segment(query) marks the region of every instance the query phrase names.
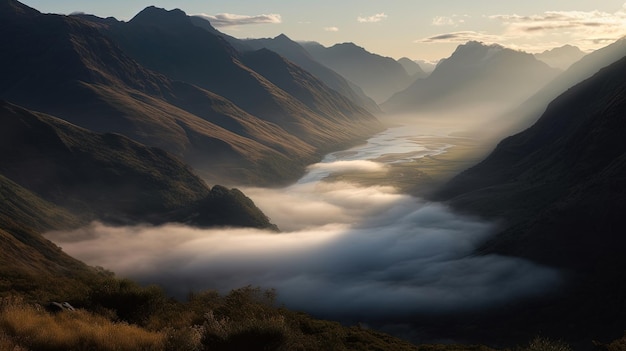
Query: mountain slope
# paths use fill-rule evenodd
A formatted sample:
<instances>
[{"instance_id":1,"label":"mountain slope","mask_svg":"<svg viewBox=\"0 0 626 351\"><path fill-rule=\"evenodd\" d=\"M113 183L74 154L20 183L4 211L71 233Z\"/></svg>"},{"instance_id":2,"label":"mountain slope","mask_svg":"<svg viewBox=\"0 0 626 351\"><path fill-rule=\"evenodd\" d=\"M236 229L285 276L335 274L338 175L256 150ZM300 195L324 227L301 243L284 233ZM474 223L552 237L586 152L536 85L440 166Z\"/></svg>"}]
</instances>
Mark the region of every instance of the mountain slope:
<instances>
[{"instance_id":1,"label":"mountain slope","mask_svg":"<svg viewBox=\"0 0 626 351\"><path fill-rule=\"evenodd\" d=\"M573 340L602 335L607 338L615 337L622 333L626 309L622 299L626 293L626 285L620 277L625 268L626 225L622 217L626 207L626 144L623 139L626 131L626 82L623 78L626 73L626 58L623 58L561 95L550 104L540 119L527 130L503 140L488 158L477 165L460 174L439 192L439 199L446 199L458 209L504 221L500 232L482 247L481 252L518 256L541 263L561 268L569 279L567 285L557 300L551 302L549 308L541 307L527 308L516 316L509 316L517 325L526 326L541 323L545 330Z\"/></svg>"},{"instance_id":2,"label":"mountain slope","mask_svg":"<svg viewBox=\"0 0 626 351\"><path fill-rule=\"evenodd\" d=\"M263 84L255 85L255 89L264 90L264 84L271 87L268 91L278 92L279 99L287 99L289 113L277 113L270 116L282 126L254 116L219 95L184 82L176 81L141 66L120 49L113 41L102 34L103 28L120 23L112 19L98 21L93 18L88 22L76 16L43 15L33 11L6 11L0 28L4 34L0 39L0 44L5 50L0 51L0 72L3 76L0 86L0 97L31 109L46 112L97 132L113 132L123 134L145 144L162 148L191 164L199 174L213 182L241 183L263 185L283 183L298 178L307 164L315 161L327 150L356 140L381 128L374 117L359 109L351 123L332 127L332 121L325 121L305 106L263 78ZM258 102L257 108L273 104L276 100L261 101L265 93L247 102ZM246 67L238 72L246 76L261 77ZM238 83L238 76L222 77L224 82ZM305 142L304 138L318 143L317 147ZM296 136L285 129L301 133Z\"/></svg>"},{"instance_id":3,"label":"mountain slope","mask_svg":"<svg viewBox=\"0 0 626 351\"><path fill-rule=\"evenodd\" d=\"M265 216L238 191L230 191L218 186L210 189L182 163L158 148L148 148L123 136L114 134L97 134L52 117L32 112L2 101L0 105L0 173L13 181L44 199L66 209L83 220L103 220L117 223L138 222L161 223L172 221L205 226L218 225L251 226L267 228L273 228ZM225 215L215 215L216 211Z\"/></svg>"},{"instance_id":4,"label":"mountain slope","mask_svg":"<svg viewBox=\"0 0 626 351\"><path fill-rule=\"evenodd\" d=\"M467 113L468 107L491 107L496 110L507 108L512 104L518 104L530 96L556 75L558 71L535 59L532 55L508 49L498 45L487 45L477 42L470 42L459 46L449 58L441 61L433 72L426 78L417 80L405 90L396 94L380 106L388 113L409 113L419 111L448 111L455 109Z\"/></svg>"},{"instance_id":5,"label":"mountain slope","mask_svg":"<svg viewBox=\"0 0 626 351\"><path fill-rule=\"evenodd\" d=\"M327 48L315 42L306 42L301 45L310 53L315 60L328 67L362 88L364 92L378 103L382 103L395 93L404 89L412 83L412 79L398 62L391 58L373 54L352 43L343 43Z\"/></svg>"},{"instance_id":6,"label":"mountain slope","mask_svg":"<svg viewBox=\"0 0 626 351\"><path fill-rule=\"evenodd\" d=\"M398 61L406 71L409 75L415 79L421 78L425 78L428 74L414 61L406 57L401 57Z\"/></svg>"},{"instance_id":7,"label":"mountain slope","mask_svg":"<svg viewBox=\"0 0 626 351\"><path fill-rule=\"evenodd\" d=\"M546 214L548 210L558 212L570 207L577 209L597 207L605 212L596 216L572 217L567 216L563 219L596 226L595 235L597 239L623 240L616 234L626 232L624 225L614 217L623 206L624 189L618 186L624 180L622 172L626 155L626 145L623 141L623 136L626 131L626 121L623 117L626 110L626 84L622 78L626 70L626 59L622 59L589 79L571 89L553 101L540 119L530 129L502 141L489 157L478 165L464 172L452 181L442 192L446 198L456 198L458 203L474 203L482 208L486 206L496 215L522 211L512 218L523 220L536 211ZM548 253L539 254L542 241L569 231L573 227L567 226L548 236L534 238L525 245L506 249L522 254L529 244L538 250L528 249L530 258L556 264ZM575 264L579 260L565 247L558 256L565 261L559 264ZM587 238L567 235L567 241L571 247L580 249ZM602 251L585 247L585 251L599 255ZM607 188L593 190L603 183ZM485 202L489 197L490 204L482 203L484 195Z\"/></svg>"},{"instance_id":8,"label":"mountain slope","mask_svg":"<svg viewBox=\"0 0 626 351\"><path fill-rule=\"evenodd\" d=\"M271 50L283 56L292 62L300 66L321 80L329 87L348 98L357 105L362 106L372 113L379 113L380 109L374 101L366 95L361 88L347 80L336 72L318 62L299 44L293 41L283 34L271 39L247 39L242 42L249 47L257 50L263 48Z\"/></svg>"},{"instance_id":9,"label":"mountain slope","mask_svg":"<svg viewBox=\"0 0 626 351\"><path fill-rule=\"evenodd\" d=\"M82 222L68 212L42 199L0 174L0 197L2 204L0 211L0 298L8 293L23 292L30 298L42 301L43 298L67 298L68 293L87 290L86 280L97 279L97 272L86 265L62 252L60 248L40 235L41 230L64 229L78 225Z\"/></svg>"},{"instance_id":10,"label":"mountain slope","mask_svg":"<svg viewBox=\"0 0 626 351\"><path fill-rule=\"evenodd\" d=\"M278 125L290 133L317 147L331 143L341 143L350 141L375 129L367 125L376 123L374 116L354 104L340 112L351 114L351 129L346 125L338 125L333 121L312 111L307 105L293 96L294 92L282 89L275 84L271 78L260 74L244 64L240 53L222 38L193 24L190 18L180 10L167 11L153 7L149 7L139 13L129 23L121 23L109 29L110 35L124 50L146 67L163 73L174 79L189 82L216 93L230 100L247 112L264 120ZM317 85L317 89L329 89L319 84L312 75L301 75L297 78L306 80L295 84L302 86ZM327 109L332 109L335 102L331 99L325 103ZM285 61L274 61L272 65L280 65ZM167 51L170 55L161 55ZM355 125L362 127L352 129Z\"/></svg>"},{"instance_id":11,"label":"mountain slope","mask_svg":"<svg viewBox=\"0 0 626 351\"><path fill-rule=\"evenodd\" d=\"M603 68L617 61L626 55L626 39L621 39L612 44L588 54L578 61L573 64L564 72L560 74L529 98L521 104L497 117L495 121L489 121L487 124L493 129L496 125L500 134L505 133L512 134L523 130L533 124L543 113L550 102L573 86L589 78ZM485 130L482 126L480 129Z\"/></svg>"}]
</instances>

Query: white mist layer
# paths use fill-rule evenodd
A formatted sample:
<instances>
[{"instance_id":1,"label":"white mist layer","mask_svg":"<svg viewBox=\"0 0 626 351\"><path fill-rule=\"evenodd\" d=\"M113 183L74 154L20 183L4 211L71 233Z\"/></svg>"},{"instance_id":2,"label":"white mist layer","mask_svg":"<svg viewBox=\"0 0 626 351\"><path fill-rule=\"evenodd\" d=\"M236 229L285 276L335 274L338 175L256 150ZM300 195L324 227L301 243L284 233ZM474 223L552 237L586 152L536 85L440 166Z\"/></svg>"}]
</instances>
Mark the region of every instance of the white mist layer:
<instances>
[{"instance_id":1,"label":"white mist layer","mask_svg":"<svg viewBox=\"0 0 626 351\"><path fill-rule=\"evenodd\" d=\"M330 155L322 163L311 166L309 173L298 183L283 189L243 189L284 232L278 234L254 229L197 229L180 225L120 227L108 227L98 223L70 232L54 232L46 235L70 254L92 265L102 266L124 276L146 283L154 283L164 286L168 292L181 297L192 291L214 289L224 292L247 285L278 289L280 301L288 307L321 316L354 320L394 319L416 314L474 310L544 293L559 284L558 272L520 259L493 255L475 257L472 252L495 230L492 224L456 214L442 204L430 203L398 193L391 187L363 187L349 183L320 181L326 174L343 171L378 172L385 169L386 165L355 157L371 158L396 154L390 162L422 156L424 152L441 153L444 146L430 146L392 130L371 140L392 143L396 137L401 148L384 147L373 148L371 143L356 149ZM408 148L408 143L415 143L415 148Z\"/></svg>"}]
</instances>

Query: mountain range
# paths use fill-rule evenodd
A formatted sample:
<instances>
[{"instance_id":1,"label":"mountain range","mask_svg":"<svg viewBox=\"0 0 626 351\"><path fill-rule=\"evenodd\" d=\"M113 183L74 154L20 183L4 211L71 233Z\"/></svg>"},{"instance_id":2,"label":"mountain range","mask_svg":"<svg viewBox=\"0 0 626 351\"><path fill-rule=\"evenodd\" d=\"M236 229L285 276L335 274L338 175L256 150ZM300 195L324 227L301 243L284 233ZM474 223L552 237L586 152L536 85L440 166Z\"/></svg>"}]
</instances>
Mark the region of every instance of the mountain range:
<instances>
[{"instance_id":1,"label":"mountain range","mask_svg":"<svg viewBox=\"0 0 626 351\"><path fill-rule=\"evenodd\" d=\"M560 47L549 50L545 50L544 52L533 55L538 59L546 63L552 67L557 68L564 70L568 68L574 63L578 61L586 55L586 54L577 47L570 45L565 45Z\"/></svg>"},{"instance_id":2,"label":"mountain range","mask_svg":"<svg viewBox=\"0 0 626 351\"><path fill-rule=\"evenodd\" d=\"M478 42L469 42L459 46L449 58L442 60L428 77L416 80L413 84L404 90L395 94L380 106L388 114L408 114L416 112L442 112L458 110L467 113L468 109L476 106L503 109L522 102L557 75L560 72L539 61L529 54L505 48L496 44L488 45Z\"/></svg>"},{"instance_id":3,"label":"mountain range","mask_svg":"<svg viewBox=\"0 0 626 351\"><path fill-rule=\"evenodd\" d=\"M339 74L326 66L315 60L310 53L305 50L302 46L285 35L282 34L274 38L262 39L248 39L240 41L251 50L268 49L277 53L313 74L331 88L345 96L355 103L364 107L372 113L381 113L380 109L376 103L364 93L362 89Z\"/></svg>"},{"instance_id":4,"label":"mountain range","mask_svg":"<svg viewBox=\"0 0 626 351\"><path fill-rule=\"evenodd\" d=\"M307 72L276 55L241 54L220 37L192 24L190 18L178 9L170 11L149 7L127 23L90 16L44 15L15 1L6 0L2 29L6 35L1 38L0 70L5 78L0 85L0 98L11 101L30 109L48 113L94 131L120 133L147 145L160 147L189 163L201 176L213 182L275 184L295 179L303 172L305 166L332 149L343 147L383 128L373 115L330 88ZM242 63L254 64L257 59L269 64L266 77ZM164 51L176 54L161 55Z\"/></svg>"},{"instance_id":5,"label":"mountain range","mask_svg":"<svg viewBox=\"0 0 626 351\"><path fill-rule=\"evenodd\" d=\"M100 278L98 271L69 256L41 235L45 231L74 229L95 220L111 224L158 224L168 222L177 222L195 226L244 226L277 229L253 203L238 190L215 185L211 190L184 164L160 149L147 147L118 134L98 134L76 126L55 117L30 111L10 103L0 101L0 223L0 267L0 291L24 291L32 298L63 296L85 289Z\"/></svg>"},{"instance_id":6,"label":"mountain range","mask_svg":"<svg viewBox=\"0 0 626 351\"><path fill-rule=\"evenodd\" d=\"M571 65L568 69L558 75L526 100L492 119L477 127L475 131L469 134L484 134L485 130L490 130L492 134L501 136L517 133L532 125L541 115L551 101L575 85L591 77L601 69L613 63L626 55L626 39L620 39L614 43L590 53Z\"/></svg>"},{"instance_id":7,"label":"mountain range","mask_svg":"<svg viewBox=\"0 0 626 351\"><path fill-rule=\"evenodd\" d=\"M626 82L623 78L626 73L626 56L569 89L552 101L536 123L524 131L503 140L485 160L460 174L440 190L438 199L444 199L460 210L502 221L499 233L483 245L479 252L516 256L561 269L566 275L568 284L559 297L547 306L543 305L517 312L508 326L517 325L524 329L534 325L534 332L550 333L573 340L604 336L609 337L621 333L626 312L623 298L626 294L626 286L620 277L626 266L623 250L626 245L626 224L622 217L626 207L626 144L623 137L626 132Z\"/></svg>"},{"instance_id":8,"label":"mountain range","mask_svg":"<svg viewBox=\"0 0 626 351\"><path fill-rule=\"evenodd\" d=\"M406 57L401 57L398 61L403 67L408 74L415 79L421 78L425 78L428 75L422 68L418 63Z\"/></svg>"},{"instance_id":9,"label":"mountain range","mask_svg":"<svg viewBox=\"0 0 626 351\"><path fill-rule=\"evenodd\" d=\"M301 44L315 60L337 72L350 81L361 87L366 94L379 104L388 99L391 95L408 87L414 80L398 62L391 58L371 53L363 48L352 43L343 43L334 45L330 47L326 47L316 42L302 42Z\"/></svg>"}]
</instances>

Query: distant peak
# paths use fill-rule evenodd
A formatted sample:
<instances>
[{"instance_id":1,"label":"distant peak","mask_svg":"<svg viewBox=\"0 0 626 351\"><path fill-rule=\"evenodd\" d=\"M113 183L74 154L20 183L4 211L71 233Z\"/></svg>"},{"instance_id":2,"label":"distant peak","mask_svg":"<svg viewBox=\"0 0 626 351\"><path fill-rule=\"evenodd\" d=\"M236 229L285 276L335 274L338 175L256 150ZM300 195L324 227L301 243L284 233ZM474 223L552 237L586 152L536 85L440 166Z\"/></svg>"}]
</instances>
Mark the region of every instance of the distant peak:
<instances>
[{"instance_id":1,"label":"distant peak","mask_svg":"<svg viewBox=\"0 0 626 351\"><path fill-rule=\"evenodd\" d=\"M485 44L484 42L476 41L469 41L464 44L460 45L459 48L478 48L499 49L505 49L503 46L495 43L493 44Z\"/></svg>"},{"instance_id":2,"label":"distant peak","mask_svg":"<svg viewBox=\"0 0 626 351\"><path fill-rule=\"evenodd\" d=\"M291 39L283 33L282 33L274 38L276 40L287 40L291 41Z\"/></svg>"},{"instance_id":3,"label":"distant peak","mask_svg":"<svg viewBox=\"0 0 626 351\"><path fill-rule=\"evenodd\" d=\"M179 9L166 10L166 9L153 6L149 6L144 9L131 19L129 23L153 24L162 25L167 25L183 23L190 23L190 19L185 12Z\"/></svg>"}]
</instances>

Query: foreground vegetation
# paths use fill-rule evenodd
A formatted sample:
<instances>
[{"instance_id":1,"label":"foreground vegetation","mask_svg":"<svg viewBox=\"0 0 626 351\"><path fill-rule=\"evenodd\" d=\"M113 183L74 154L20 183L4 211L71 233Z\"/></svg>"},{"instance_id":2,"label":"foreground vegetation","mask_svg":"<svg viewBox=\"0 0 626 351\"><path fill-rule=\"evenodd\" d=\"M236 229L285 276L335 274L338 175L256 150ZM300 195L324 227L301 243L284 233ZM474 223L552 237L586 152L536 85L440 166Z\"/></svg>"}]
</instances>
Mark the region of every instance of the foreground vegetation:
<instances>
[{"instance_id":1,"label":"foreground vegetation","mask_svg":"<svg viewBox=\"0 0 626 351\"><path fill-rule=\"evenodd\" d=\"M4 297L0 306L0 351L11 350L246 350L417 350L416 346L388 335L356 327L344 327L335 322L316 320L306 315L274 306L274 292L250 287L235 290L224 296L213 291L191 294L186 302L178 302L169 298L157 287L141 287L128 280L109 279L107 283L92 289L88 296L71 302L74 306L79 307L76 311L49 312L41 305L14 295Z\"/></svg>"},{"instance_id":2,"label":"foreground vegetation","mask_svg":"<svg viewBox=\"0 0 626 351\"><path fill-rule=\"evenodd\" d=\"M459 350L494 351L487 346L449 345L423 345L417 346L385 334L355 326L345 327L336 322L317 320L307 315L275 306L275 291L249 287L234 290L224 296L212 291L191 294L185 303L169 299L159 287L141 287L132 281L111 278L91 290L87 296L73 300L76 311L49 312L43 305L14 294L5 294L0 300L0 351L113 350L199 350L390 350L455 351ZM569 345L541 338L537 338L524 347L518 347L512 351L570 351ZM609 345L597 345L600 350L612 351L625 350L626 342L626 337Z\"/></svg>"}]
</instances>

